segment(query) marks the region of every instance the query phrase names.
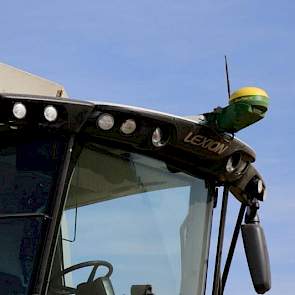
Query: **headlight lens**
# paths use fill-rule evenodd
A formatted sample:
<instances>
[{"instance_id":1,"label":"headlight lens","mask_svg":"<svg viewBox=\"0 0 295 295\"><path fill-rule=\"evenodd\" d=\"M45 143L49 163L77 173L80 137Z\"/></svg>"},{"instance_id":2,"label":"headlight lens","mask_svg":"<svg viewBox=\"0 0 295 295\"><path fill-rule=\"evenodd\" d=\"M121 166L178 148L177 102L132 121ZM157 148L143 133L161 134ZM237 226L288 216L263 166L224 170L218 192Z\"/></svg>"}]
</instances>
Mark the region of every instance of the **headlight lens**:
<instances>
[{"instance_id":1,"label":"headlight lens","mask_svg":"<svg viewBox=\"0 0 295 295\"><path fill-rule=\"evenodd\" d=\"M27 111L25 105L21 103L15 103L13 107L13 114L17 119L21 119L25 118Z\"/></svg>"},{"instance_id":2,"label":"headlight lens","mask_svg":"<svg viewBox=\"0 0 295 295\"><path fill-rule=\"evenodd\" d=\"M160 147L165 145L166 143L163 138L163 133L162 131L159 127L155 129L152 135L152 142L155 147Z\"/></svg>"},{"instance_id":3,"label":"headlight lens","mask_svg":"<svg viewBox=\"0 0 295 295\"><path fill-rule=\"evenodd\" d=\"M244 172L246 169L249 163L248 162L243 160L241 155L240 153L236 153L234 154L228 158L228 160L226 164L226 171L229 173L233 173L233 172L238 175Z\"/></svg>"},{"instance_id":4,"label":"headlight lens","mask_svg":"<svg viewBox=\"0 0 295 295\"><path fill-rule=\"evenodd\" d=\"M51 106L46 106L44 110L44 115L47 121L52 122L53 122L57 119L58 113L55 107L50 105Z\"/></svg>"},{"instance_id":5,"label":"headlight lens","mask_svg":"<svg viewBox=\"0 0 295 295\"><path fill-rule=\"evenodd\" d=\"M122 124L120 129L124 134L129 135L133 133L136 129L136 123L133 119L129 119L127 120Z\"/></svg>"},{"instance_id":6,"label":"headlight lens","mask_svg":"<svg viewBox=\"0 0 295 295\"><path fill-rule=\"evenodd\" d=\"M99 116L97 120L97 124L99 128L106 131L112 129L114 125L114 117L112 115L105 113Z\"/></svg>"},{"instance_id":7,"label":"headlight lens","mask_svg":"<svg viewBox=\"0 0 295 295\"><path fill-rule=\"evenodd\" d=\"M229 174L230 173L234 172L237 168L239 164L241 159L241 155L238 153L236 153L229 157L229 158L226 164L226 170Z\"/></svg>"}]
</instances>

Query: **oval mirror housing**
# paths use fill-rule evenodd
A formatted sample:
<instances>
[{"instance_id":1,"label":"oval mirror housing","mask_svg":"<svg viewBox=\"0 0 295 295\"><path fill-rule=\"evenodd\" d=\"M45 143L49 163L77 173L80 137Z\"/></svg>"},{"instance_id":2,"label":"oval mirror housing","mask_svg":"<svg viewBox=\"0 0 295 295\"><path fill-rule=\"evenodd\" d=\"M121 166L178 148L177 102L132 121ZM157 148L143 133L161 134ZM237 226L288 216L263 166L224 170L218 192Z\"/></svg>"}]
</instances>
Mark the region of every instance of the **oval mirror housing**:
<instances>
[{"instance_id":1,"label":"oval mirror housing","mask_svg":"<svg viewBox=\"0 0 295 295\"><path fill-rule=\"evenodd\" d=\"M269 258L265 237L263 229L259 223L251 223L249 224L245 224L241 226L242 235L244 247L251 276L252 280L255 290L258 294L263 294L268 291L271 287L271 276Z\"/></svg>"}]
</instances>

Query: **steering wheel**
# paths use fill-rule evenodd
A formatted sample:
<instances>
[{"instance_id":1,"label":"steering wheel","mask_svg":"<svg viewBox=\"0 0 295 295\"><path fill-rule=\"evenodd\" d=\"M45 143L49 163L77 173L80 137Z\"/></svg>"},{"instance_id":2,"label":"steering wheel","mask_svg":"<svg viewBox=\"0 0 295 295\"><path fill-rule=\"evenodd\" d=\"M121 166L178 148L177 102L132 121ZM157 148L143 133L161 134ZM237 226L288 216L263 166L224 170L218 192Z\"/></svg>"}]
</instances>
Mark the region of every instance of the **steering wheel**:
<instances>
[{"instance_id":1,"label":"steering wheel","mask_svg":"<svg viewBox=\"0 0 295 295\"><path fill-rule=\"evenodd\" d=\"M87 283L93 282L95 277L96 272L99 266L103 266L108 268L108 272L103 277L109 278L111 275L113 271L113 267L110 262L100 260L97 260L93 261L89 261L80 263L67 268L53 276L54 277L50 280L50 284L54 284L60 277L78 269L90 266L93 266L92 270L88 278ZM55 294L64 295L76 294L77 290L77 288L70 287L64 286L58 286L57 288L53 287L50 288L50 291L55 292Z\"/></svg>"}]
</instances>

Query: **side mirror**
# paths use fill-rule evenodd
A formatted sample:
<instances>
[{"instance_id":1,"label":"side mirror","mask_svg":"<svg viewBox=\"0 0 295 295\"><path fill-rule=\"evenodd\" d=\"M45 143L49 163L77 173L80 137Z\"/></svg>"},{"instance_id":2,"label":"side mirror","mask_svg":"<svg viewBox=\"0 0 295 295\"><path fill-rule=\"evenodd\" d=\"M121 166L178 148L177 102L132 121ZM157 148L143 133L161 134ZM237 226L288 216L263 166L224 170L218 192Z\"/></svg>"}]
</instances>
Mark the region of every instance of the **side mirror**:
<instances>
[{"instance_id":1,"label":"side mirror","mask_svg":"<svg viewBox=\"0 0 295 295\"><path fill-rule=\"evenodd\" d=\"M269 258L265 237L263 229L259 223L249 223L241 226L242 235L244 246L245 251L250 272L252 280L255 290L258 294L263 294L268 291L271 287L271 276Z\"/></svg>"}]
</instances>

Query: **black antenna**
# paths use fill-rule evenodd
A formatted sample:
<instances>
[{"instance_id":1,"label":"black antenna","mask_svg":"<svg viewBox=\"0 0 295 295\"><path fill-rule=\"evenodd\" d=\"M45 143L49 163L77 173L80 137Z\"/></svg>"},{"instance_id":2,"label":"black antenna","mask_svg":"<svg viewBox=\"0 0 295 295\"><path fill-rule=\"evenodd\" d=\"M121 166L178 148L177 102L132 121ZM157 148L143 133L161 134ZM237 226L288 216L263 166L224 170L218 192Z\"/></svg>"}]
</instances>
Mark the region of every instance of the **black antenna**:
<instances>
[{"instance_id":1,"label":"black antenna","mask_svg":"<svg viewBox=\"0 0 295 295\"><path fill-rule=\"evenodd\" d=\"M227 84L228 98L230 98L231 92L230 85L229 76L228 65L227 61L227 57L225 54L224 58L225 56L225 64L226 76Z\"/></svg>"}]
</instances>

